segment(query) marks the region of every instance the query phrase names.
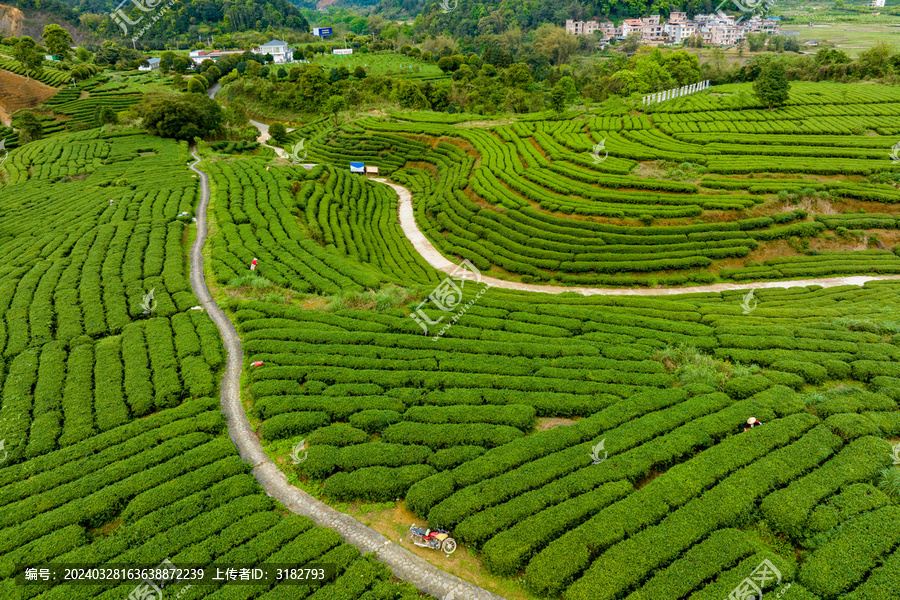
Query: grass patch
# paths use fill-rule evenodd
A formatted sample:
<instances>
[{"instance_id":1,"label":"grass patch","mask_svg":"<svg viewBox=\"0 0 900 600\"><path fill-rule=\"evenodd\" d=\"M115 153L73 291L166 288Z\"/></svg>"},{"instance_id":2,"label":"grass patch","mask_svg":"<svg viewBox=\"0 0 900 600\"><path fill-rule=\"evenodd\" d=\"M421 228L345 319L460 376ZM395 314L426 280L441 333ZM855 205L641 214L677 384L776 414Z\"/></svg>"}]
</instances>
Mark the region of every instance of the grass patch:
<instances>
[{"instance_id":1,"label":"grass patch","mask_svg":"<svg viewBox=\"0 0 900 600\"><path fill-rule=\"evenodd\" d=\"M757 373L762 369L757 365L747 366L728 362L702 353L694 347L686 344L676 344L656 351L653 358L662 363L666 370L674 375L679 386L698 383L708 385L720 391L724 389L724 385L733 378L745 376Z\"/></svg>"},{"instance_id":2,"label":"grass patch","mask_svg":"<svg viewBox=\"0 0 900 600\"><path fill-rule=\"evenodd\" d=\"M364 292L354 291L346 291L332 297L325 309L331 312L344 309L363 310L373 310L381 312L393 308L400 308L419 298L415 292L395 285L387 285L376 291L370 289Z\"/></svg>"},{"instance_id":3,"label":"grass patch","mask_svg":"<svg viewBox=\"0 0 900 600\"><path fill-rule=\"evenodd\" d=\"M880 473L881 476L877 487L891 497L892 501L896 504L900 504L900 466L893 466L882 469Z\"/></svg>"}]
</instances>

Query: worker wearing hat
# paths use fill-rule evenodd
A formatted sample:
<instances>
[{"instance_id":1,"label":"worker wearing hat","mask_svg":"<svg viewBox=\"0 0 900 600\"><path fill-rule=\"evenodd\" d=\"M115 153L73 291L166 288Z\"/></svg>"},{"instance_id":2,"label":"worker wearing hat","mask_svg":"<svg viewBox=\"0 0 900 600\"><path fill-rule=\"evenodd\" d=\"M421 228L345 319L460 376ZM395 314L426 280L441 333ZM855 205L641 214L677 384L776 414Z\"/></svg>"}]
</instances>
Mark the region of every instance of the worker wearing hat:
<instances>
[{"instance_id":1,"label":"worker wearing hat","mask_svg":"<svg viewBox=\"0 0 900 600\"><path fill-rule=\"evenodd\" d=\"M744 427L744 431L746 431L755 427L762 424L762 422L758 421L755 417L751 417L747 419L747 426Z\"/></svg>"}]
</instances>

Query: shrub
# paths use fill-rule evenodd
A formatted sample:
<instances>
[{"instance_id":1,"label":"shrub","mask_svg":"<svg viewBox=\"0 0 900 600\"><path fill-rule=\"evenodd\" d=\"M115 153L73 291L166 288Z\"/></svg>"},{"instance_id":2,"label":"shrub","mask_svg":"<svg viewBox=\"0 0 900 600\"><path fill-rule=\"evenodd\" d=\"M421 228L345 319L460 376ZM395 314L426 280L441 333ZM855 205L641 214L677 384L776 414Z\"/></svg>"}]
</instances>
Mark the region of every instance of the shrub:
<instances>
[{"instance_id":1,"label":"shrub","mask_svg":"<svg viewBox=\"0 0 900 600\"><path fill-rule=\"evenodd\" d=\"M395 468L383 467L371 467L359 469L349 473L343 472L335 474L326 481L322 492L331 497L342 500L359 499L370 501L387 501L404 496L411 485L435 473L434 467L418 464Z\"/></svg>"},{"instance_id":2,"label":"shrub","mask_svg":"<svg viewBox=\"0 0 900 600\"><path fill-rule=\"evenodd\" d=\"M776 370L797 374L802 376L808 383L815 384L821 383L826 380L828 374L827 368L821 365L801 361L791 360L784 360L773 363L771 367Z\"/></svg>"},{"instance_id":3,"label":"shrub","mask_svg":"<svg viewBox=\"0 0 900 600\"><path fill-rule=\"evenodd\" d=\"M781 385L798 390L802 388L805 383L804 379L797 374L778 371L765 371L762 375L776 385Z\"/></svg>"},{"instance_id":4,"label":"shrub","mask_svg":"<svg viewBox=\"0 0 900 600\"><path fill-rule=\"evenodd\" d=\"M755 394L767 389L773 385L773 382L761 376L746 376L742 377L738 377L727 382L724 387L725 393L734 398L747 398Z\"/></svg>"},{"instance_id":5,"label":"shrub","mask_svg":"<svg viewBox=\"0 0 900 600\"><path fill-rule=\"evenodd\" d=\"M430 456L427 461L431 466L435 467L438 471L442 471L459 466L459 465L474 459L481 455L485 452L485 448L480 446L468 445L462 445L439 450Z\"/></svg>"},{"instance_id":6,"label":"shrub","mask_svg":"<svg viewBox=\"0 0 900 600\"><path fill-rule=\"evenodd\" d=\"M355 413L349 417L349 422L351 426L369 433L381 432L388 426L401 420L401 414L392 410L372 410L365 410Z\"/></svg>"},{"instance_id":7,"label":"shrub","mask_svg":"<svg viewBox=\"0 0 900 600\"><path fill-rule=\"evenodd\" d=\"M360 444L369 441L370 437L367 432L345 424L337 423L317 429L308 435L307 440L309 444L313 445L324 444L336 446L345 446L355 444ZM325 414L323 413L313 413L316 414Z\"/></svg>"},{"instance_id":8,"label":"shrub","mask_svg":"<svg viewBox=\"0 0 900 600\"><path fill-rule=\"evenodd\" d=\"M825 424L830 427L835 434L846 440L853 439L867 435L880 435L881 431L876 423L864 416L850 413L842 413L830 416L825 420Z\"/></svg>"},{"instance_id":9,"label":"shrub","mask_svg":"<svg viewBox=\"0 0 900 600\"><path fill-rule=\"evenodd\" d=\"M265 421L260 428L260 433L265 439L273 440L302 435L328 423L329 419L326 413L315 411L309 412L296 412L277 415ZM313 441L308 439L309 443Z\"/></svg>"}]
</instances>

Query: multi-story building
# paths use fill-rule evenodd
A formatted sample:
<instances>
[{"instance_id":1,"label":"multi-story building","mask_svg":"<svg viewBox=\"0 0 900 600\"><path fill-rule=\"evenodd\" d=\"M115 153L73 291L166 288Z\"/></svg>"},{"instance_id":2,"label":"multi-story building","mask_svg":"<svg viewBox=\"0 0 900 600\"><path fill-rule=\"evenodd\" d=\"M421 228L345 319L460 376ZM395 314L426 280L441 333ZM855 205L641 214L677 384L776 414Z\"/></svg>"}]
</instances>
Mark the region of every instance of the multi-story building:
<instances>
[{"instance_id":1,"label":"multi-story building","mask_svg":"<svg viewBox=\"0 0 900 600\"><path fill-rule=\"evenodd\" d=\"M662 41L664 30L664 25L660 20L660 15L653 15L650 17L641 19L642 35L642 42Z\"/></svg>"},{"instance_id":2,"label":"multi-story building","mask_svg":"<svg viewBox=\"0 0 900 600\"><path fill-rule=\"evenodd\" d=\"M574 35L588 35L593 34L596 30L600 29L600 25L596 20L584 21L567 20L565 26L567 32Z\"/></svg>"},{"instance_id":3,"label":"multi-story building","mask_svg":"<svg viewBox=\"0 0 900 600\"><path fill-rule=\"evenodd\" d=\"M271 54L273 58L273 63L280 64L291 61L290 60L287 42L274 39L262 45L258 48L253 50L254 53L262 55Z\"/></svg>"},{"instance_id":4,"label":"multi-story building","mask_svg":"<svg viewBox=\"0 0 900 600\"><path fill-rule=\"evenodd\" d=\"M567 32L574 35L590 35L600 31L603 38L609 38L622 36L621 27L617 28L611 21L599 22L595 20L585 21L581 21L567 20L565 26Z\"/></svg>"},{"instance_id":5,"label":"multi-story building","mask_svg":"<svg viewBox=\"0 0 900 600\"><path fill-rule=\"evenodd\" d=\"M622 24L622 36L627 37L631 34L636 32L643 36L643 25L641 19L625 19Z\"/></svg>"},{"instance_id":6,"label":"multi-story building","mask_svg":"<svg viewBox=\"0 0 900 600\"><path fill-rule=\"evenodd\" d=\"M625 19L618 28L611 22L585 21L566 20L566 31L575 35L587 35L600 31L604 38L624 38L636 32L643 43L682 43L693 36L700 35L706 44L715 45L731 45L741 42L749 32L762 32L773 35L778 33L780 21L778 18L762 18L756 15L745 21L723 14L698 14L690 21L685 12L672 12L668 21L662 22L659 15L654 15L640 19Z\"/></svg>"},{"instance_id":7,"label":"multi-story building","mask_svg":"<svg viewBox=\"0 0 900 600\"><path fill-rule=\"evenodd\" d=\"M616 27L615 24L610 21L600 22L600 29L602 32L604 38L609 38L622 37L622 27Z\"/></svg>"}]
</instances>

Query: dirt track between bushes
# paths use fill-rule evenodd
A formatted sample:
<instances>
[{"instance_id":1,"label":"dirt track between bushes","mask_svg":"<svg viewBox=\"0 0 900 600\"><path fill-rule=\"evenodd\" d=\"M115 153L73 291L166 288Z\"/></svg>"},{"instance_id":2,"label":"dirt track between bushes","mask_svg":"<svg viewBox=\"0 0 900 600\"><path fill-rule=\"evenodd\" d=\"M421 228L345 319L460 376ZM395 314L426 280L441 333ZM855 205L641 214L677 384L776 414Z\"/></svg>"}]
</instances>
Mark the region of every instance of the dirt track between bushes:
<instances>
[{"instance_id":1,"label":"dirt track between bushes","mask_svg":"<svg viewBox=\"0 0 900 600\"><path fill-rule=\"evenodd\" d=\"M664 288L603 288L527 284L480 275L480 282L498 288L533 292L557 294L567 292L577 292L586 295L623 295L654 296L755 289L802 287L817 285L824 287L836 287L846 285L863 286L867 281L900 280L900 275L868 276L849 276L828 278L738 283L720 283L707 285ZM443 272L472 279L477 277L469 272L457 273L458 265L450 261L437 250L418 227L415 219L411 192L403 186L389 182L382 178L371 179L395 189L399 197L398 209L400 226L415 249L431 266Z\"/></svg>"},{"instance_id":2,"label":"dirt track between bushes","mask_svg":"<svg viewBox=\"0 0 900 600\"><path fill-rule=\"evenodd\" d=\"M196 161L190 167L200 178L201 198L196 210L196 237L190 251L190 277L192 290L220 331L227 354L226 368L221 384L221 406L225 414L229 434L242 459L252 465L252 473L268 495L277 500L294 513L310 517L316 524L336 530L345 541L355 546L363 553L374 553L377 559L389 567L396 577L414 585L419 590L444 600L504 600L503 598L438 568L350 516L331 507L287 482L285 475L265 452L252 429L240 400L240 379L243 362L243 356L240 337L232 322L212 298L205 282L202 251L207 235L207 209L210 198L208 175L196 167L201 158L194 152Z\"/></svg>"}]
</instances>

